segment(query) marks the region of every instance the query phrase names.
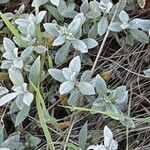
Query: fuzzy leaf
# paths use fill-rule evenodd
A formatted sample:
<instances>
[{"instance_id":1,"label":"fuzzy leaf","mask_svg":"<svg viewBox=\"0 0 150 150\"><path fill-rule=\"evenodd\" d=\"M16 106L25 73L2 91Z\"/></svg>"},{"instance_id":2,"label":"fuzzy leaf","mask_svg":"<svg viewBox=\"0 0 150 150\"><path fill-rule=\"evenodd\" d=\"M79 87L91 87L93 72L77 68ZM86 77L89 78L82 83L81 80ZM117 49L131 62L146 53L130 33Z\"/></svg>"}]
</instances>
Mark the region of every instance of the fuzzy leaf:
<instances>
[{"instance_id":1,"label":"fuzzy leaf","mask_svg":"<svg viewBox=\"0 0 150 150\"><path fill-rule=\"evenodd\" d=\"M22 73L20 72L21 71L14 68L10 68L8 71L9 73L9 77L11 80L13 84L17 86L18 85L23 85L24 81Z\"/></svg>"},{"instance_id":2,"label":"fuzzy leaf","mask_svg":"<svg viewBox=\"0 0 150 150\"><path fill-rule=\"evenodd\" d=\"M30 107L24 105L24 106L18 114L17 114L15 122L15 127L17 127L19 125L25 120L29 113Z\"/></svg>"},{"instance_id":3,"label":"fuzzy leaf","mask_svg":"<svg viewBox=\"0 0 150 150\"><path fill-rule=\"evenodd\" d=\"M37 86L39 83L39 79L41 68L40 55L35 61L31 67L29 75L29 78L34 85Z\"/></svg>"},{"instance_id":4,"label":"fuzzy leaf","mask_svg":"<svg viewBox=\"0 0 150 150\"><path fill-rule=\"evenodd\" d=\"M121 22L128 22L129 20L129 15L123 10L122 10L119 15L119 20L120 18Z\"/></svg>"},{"instance_id":5,"label":"fuzzy leaf","mask_svg":"<svg viewBox=\"0 0 150 150\"><path fill-rule=\"evenodd\" d=\"M120 22L114 22L110 24L108 28L110 28L108 29L114 32L118 32L122 31L121 24Z\"/></svg>"},{"instance_id":6,"label":"fuzzy leaf","mask_svg":"<svg viewBox=\"0 0 150 150\"><path fill-rule=\"evenodd\" d=\"M42 45L37 45L39 46L34 46L34 51L38 53L39 54L41 54L47 51L47 48L46 47Z\"/></svg>"},{"instance_id":7,"label":"fuzzy leaf","mask_svg":"<svg viewBox=\"0 0 150 150\"><path fill-rule=\"evenodd\" d=\"M102 94L106 94L107 88L106 83L103 78L99 75L97 75L95 81L95 86L97 93L101 95Z\"/></svg>"},{"instance_id":8,"label":"fuzzy leaf","mask_svg":"<svg viewBox=\"0 0 150 150\"><path fill-rule=\"evenodd\" d=\"M63 63L67 57L69 53L70 48L70 44L67 43L61 47L56 53L55 58L55 62L57 65Z\"/></svg>"},{"instance_id":9,"label":"fuzzy leaf","mask_svg":"<svg viewBox=\"0 0 150 150\"><path fill-rule=\"evenodd\" d=\"M63 75L62 71L57 69L49 69L48 71L51 76L56 80L60 82L62 82L66 81L65 77Z\"/></svg>"},{"instance_id":10,"label":"fuzzy leaf","mask_svg":"<svg viewBox=\"0 0 150 150\"><path fill-rule=\"evenodd\" d=\"M14 42L8 38L5 37L3 40L3 43L5 51L8 52L13 53L15 46Z\"/></svg>"},{"instance_id":11,"label":"fuzzy leaf","mask_svg":"<svg viewBox=\"0 0 150 150\"><path fill-rule=\"evenodd\" d=\"M138 41L144 44L149 43L149 38L143 31L139 30L130 30L130 34Z\"/></svg>"},{"instance_id":12,"label":"fuzzy leaf","mask_svg":"<svg viewBox=\"0 0 150 150\"><path fill-rule=\"evenodd\" d=\"M80 72L81 68L81 61L79 56L76 56L76 57L72 59L69 65L69 68L72 72L73 74L74 72L78 74Z\"/></svg>"},{"instance_id":13,"label":"fuzzy leaf","mask_svg":"<svg viewBox=\"0 0 150 150\"><path fill-rule=\"evenodd\" d=\"M13 135L11 136L7 139L1 144L1 147L10 148L8 149L15 150L16 149L19 143L20 137L19 135Z\"/></svg>"},{"instance_id":14,"label":"fuzzy leaf","mask_svg":"<svg viewBox=\"0 0 150 150\"><path fill-rule=\"evenodd\" d=\"M50 0L51 3L56 6L59 6L60 0Z\"/></svg>"},{"instance_id":15,"label":"fuzzy leaf","mask_svg":"<svg viewBox=\"0 0 150 150\"><path fill-rule=\"evenodd\" d=\"M98 44L98 43L95 39L89 38L85 38L87 39L83 39L83 41L87 46L88 49L91 49L97 46Z\"/></svg>"},{"instance_id":16,"label":"fuzzy leaf","mask_svg":"<svg viewBox=\"0 0 150 150\"><path fill-rule=\"evenodd\" d=\"M74 84L75 86L74 82L70 81L67 81L63 82L60 86L59 91L60 95L63 95L69 93L73 88L74 90Z\"/></svg>"},{"instance_id":17,"label":"fuzzy leaf","mask_svg":"<svg viewBox=\"0 0 150 150\"><path fill-rule=\"evenodd\" d=\"M103 34L107 31L108 25L108 21L106 17L101 17L103 18L99 21L98 26L98 32L100 36L105 35Z\"/></svg>"},{"instance_id":18,"label":"fuzzy leaf","mask_svg":"<svg viewBox=\"0 0 150 150\"><path fill-rule=\"evenodd\" d=\"M7 88L0 86L0 96L1 96L8 93L9 92Z\"/></svg>"},{"instance_id":19,"label":"fuzzy leaf","mask_svg":"<svg viewBox=\"0 0 150 150\"><path fill-rule=\"evenodd\" d=\"M87 121L83 126L79 133L79 140L78 138L79 147L81 150L85 150L86 143L87 137L87 133L88 135L87 130Z\"/></svg>"},{"instance_id":20,"label":"fuzzy leaf","mask_svg":"<svg viewBox=\"0 0 150 150\"><path fill-rule=\"evenodd\" d=\"M40 11L36 17L36 24L42 23L41 22L43 19L46 13L46 11Z\"/></svg>"},{"instance_id":21,"label":"fuzzy leaf","mask_svg":"<svg viewBox=\"0 0 150 150\"><path fill-rule=\"evenodd\" d=\"M0 106L4 105L17 97L17 93L10 93L4 96L0 99Z\"/></svg>"},{"instance_id":22,"label":"fuzzy leaf","mask_svg":"<svg viewBox=\"0 0 150 150\"><path fill-rule=\"evenodd\" d=\"M77 102L81 95L79 91L78 90L74 90L76 91L73 91L69 97L68 102L69 105L74 107L77 106Z\"/></svg>"},{"instance_id":23,"label":"fuzzy leaf","mask_svg":"<svg viewBox=\"0 0 150 150\"><path fill-rule=\"evenodd\" d=\"M79 89L82 94L87 95L94 95L95 93L94 87L89 83L87 82L80 82L79 85Z\"/></svg>"},{"instance_id":24,"label":"fuzzy leaf","mask_svg":"<svg viewBox=\"0 0 150 150\"><path fill-rule=\"evenodd\" d=\"M74 40L72 43L72 44L74 48L82 53L87 53L88 51L88 49L85 43L81 40Z\"/></svg>"},{"instance_id":25,"label":"fuzzy leaf","mask_svg":"<svg viewBox=\"0 0 150 150\"><path fill-rule=\"evenodd\" d=\"M23 97L23 102L28 106L30 106L34 98L33 94L29 92L26 92Z\"/></svg>"}]
</instances>

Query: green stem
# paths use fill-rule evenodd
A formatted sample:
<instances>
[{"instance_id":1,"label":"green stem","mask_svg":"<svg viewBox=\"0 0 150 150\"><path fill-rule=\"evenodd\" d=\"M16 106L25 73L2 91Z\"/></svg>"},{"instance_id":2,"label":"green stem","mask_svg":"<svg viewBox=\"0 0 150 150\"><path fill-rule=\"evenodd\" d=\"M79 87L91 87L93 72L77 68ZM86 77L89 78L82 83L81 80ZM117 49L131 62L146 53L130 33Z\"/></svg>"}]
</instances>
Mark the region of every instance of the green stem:
<instances>
[{"instance_id":1,"label":"green stem","mask_svg":"<svg viewBox=\"0 0 150 150\"><path fill-rule=\"evenodd\" d=\"M43 110L41 105L41 101L43 101L43 99L40 93L38 93L40 92L36 93L36 102L38 114L40 122L42 128L47 141L48 148L51 150L55 150L55 148L51 137L49 133L49 131L47 125L45 121Z\"/></svg>"}]
</instances>

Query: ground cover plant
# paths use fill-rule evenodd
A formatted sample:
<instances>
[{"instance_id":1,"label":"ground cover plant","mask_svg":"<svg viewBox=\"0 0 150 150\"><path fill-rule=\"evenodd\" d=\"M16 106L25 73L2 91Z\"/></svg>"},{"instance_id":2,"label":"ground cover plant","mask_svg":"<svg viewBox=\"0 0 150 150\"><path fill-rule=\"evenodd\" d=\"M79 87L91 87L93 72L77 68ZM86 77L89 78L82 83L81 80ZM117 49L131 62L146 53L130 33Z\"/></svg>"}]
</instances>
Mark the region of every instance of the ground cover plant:
<instances>
[{"instance_id":1,"label":"ground cover plant","mask_svg":"<svg viewBox=\"0 0 150 150\"><path fill-rule=\"evenodd\" d=\"M0 5L0 57L1 55L0 67L0 149L5 150L27 150L31 149L54 150L126 150L142 149L147 150L150 148L149 124L150 122L149 113L150 106L149 99L149 84L150 80L149 57L149 37L150 35L149 2L145 0L80 0L29 0L25 1L1 0Z\"/></svg>"}]
</instances>

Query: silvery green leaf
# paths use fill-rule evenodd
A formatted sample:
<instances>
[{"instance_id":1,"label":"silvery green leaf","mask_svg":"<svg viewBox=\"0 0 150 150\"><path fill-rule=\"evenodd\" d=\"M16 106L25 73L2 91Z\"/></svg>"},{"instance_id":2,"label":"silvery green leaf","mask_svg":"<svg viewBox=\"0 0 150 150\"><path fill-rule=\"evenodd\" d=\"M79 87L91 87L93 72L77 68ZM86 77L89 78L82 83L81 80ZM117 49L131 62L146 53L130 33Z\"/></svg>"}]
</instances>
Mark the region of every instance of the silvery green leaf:
<instances>
[{"instance_id":1,"label":"silvery green leaf","mask_svg":"<svg viewBox=\"0 0 150 150\"><path fill-rule=\"evenodd\" d=\"M112 2L108 2L107 5L106 11L108 14L113 6Z\"/></svg>"},{"instance_id":2,"label":"silvery green leaf","mask_svg":"<svg viewBox=\"0 0 150 150\"><path fill-rule=\"evenodd\" d=\"M23 60L19 57L18 57L14 59L13 64L16 68L21 69L22 69L23 65Z\"/></svg>"},{"instance_id":3,"label":"silvery green leaf","mask_svg":"<svg viewBox=\"0 0 150 150\"><path fill-rule=\"evenodd\" d=\"M80 90L76 90L74 91L73 91L69 97L68 102L69 105L74 107L77 106L77 102L78 100L81 96L80 92L78 91Z\"/></svg>"},{"instance_id":4,"label":"silvery green leaf","mask_svg":"<svg viewBox=\"0 0 150 150\"><path fill-rule=\"evenodd\" d=\"M143 31L139 30L130 30L130 34L138 41L144 44L149 43L149 38Z\"/></svg>"},{"instance_id":5,"label":"silvery green leaf","mask_svg":"<svg viewBox=\"0 0 150 150\"><path fill-rule=\"evenodd\" d=\"M17 86L17 85L20 86L18 85L23 85L24 81L24 79L22 73L21 74L20 70L14 68L10 68L8 71L9 73L9 77L11 80L13 84Z\"/></svg>"},{"instance_id":6,"label":"silvery green leaf","mask_svg":"<svg viewBox=\"0 0 150 150\"><path fill-rule=\"evenodd\" d=\"M134 44L134 40L132 36L131 35L127 35L125 39L126 44L130 45L131 46L135 45Z\"/></svg>"},{"instance_id":7,"label":"silvery green leaf","mask_svg":"<svg viewBox=\"0 0 150 150\"><path fill-rule=\"evenodd\" d=\"M110 12L111 16L112 15L115 13L116 9L118 6L119 4L119 8L117 9L117 13L115 14L118 14L123 10L125 9L127 1L125 0L126 1L121 1L115 4L112 8Z\"/></svg>"},{"instance_id":8,"label":"silvery green leaf","mask_svg":"<svg viewBox=\"0 0 150 150\"><path fill-rule=\"evenodd\" d=\"M95 38L96 39L98 34L97 29L97 24L94 24L91 28L88 33L88 37Z\"/></svg>"},{"instance_id":9,"label":"silvery green leaf","mask_svg":"<svg viewBox=\"0 0 150 150\"><path fill-rule=\"evenodd\" d=\"M108 26L108 22L107 17L101 17L103 18L99 21L98 26L98 32L101 37L107 30Z\"/></svg>"},{"instance_id":10,"label":"silvery green leaf","mask_svg":"<svg viewBox=\"0 0 150 150\"><path fill-rule=\"evenodd\" d=\"M93 1L91 1L90 4L90 9L95 12L101 12L100 8L99 7L99 2L95 0Z\"/></svg>"},{"instance_id":11,"label":"silvery green leaf","mask_svg":"<svg viewBox=\"0 0 150 150\"><path fill-rule=\"evenodd\" d=\"M24 103L28 106L30 106L34 98L33 94L29 92L25 92L27 93L24 93L23 100Z\"/></svg>"},{"instance_id":12,"label":"silvery green leaf","mask_svg":"<svg viewBox=\"0 0 150 150\"><path fill-rule=\"evenodd\" d=\"M48 71L51 76L56 80L60 82L62 82L66 81L65 77L63 75L62 71L57 69L49 69Z\"/></svg>"},{"instance_id":13,"label":"silvery green leaf","mask_svg":"<svg viewBox=\"0 0 150 150\"><path fill-rule=\"evenodd\" d=\"M59 13L61 14L63 11L68 9L66 4L64 0L59 0L59 6L57 8Z\"/></svg>"},{"instance_id":14,"label":"silvery green leaf","mask_svg":"<svg viewBox=\"0 0 150 150\"><path fill-rule=\"evenodd\" d=\"M107 150L104 145L100 144L102 145L93 145L89 146L87 150Z\"/></svg>"},{"instance_id":15,"label":"silvery green leaf","mask_svg":"<svg viewBox=\"0 0 150 150\"><path fill-rule=\"evenodd\" d=\"M1 98L0 99L0 106L4 105L17 97L17 93L10 93L6 95Z\"/></svg>"},{"instance_id":16,"label":"silvery green leaf","mask_svg":"<svg viewBox=\"0 0 150 150\"><path fill-rule=\"evenodd\" d=\"M106 112L111 114L109 116L114 119L117 120L121 120L122 119L121 116L122 118L121 113L116 106L111 103L109 104L107 104L106 108Z\"/></svg>"},{"instance_id":17,"label":"silvery green leaf","mask_svg":"<svg viewBox=\"0 0 150 150\"><path fill-rule=\"evenodd\" d=\"M73 74L74 72L78 74L80 72L81 68L81 61L79 56L75 56L77 57L73 58L69 64L69 68L72 72Z\"/></svg>"},{"instance_id":18,"label":"silvery green leaf","mask_svg":"<svg viewBox=\"0 0 150 150\"><path fill-rule=\"evenodd\" d=\"M67 81L63 82L60 86L59 91L60 95L63 95L68 93L72 90L73 90L75 85L74 82L70 81Z\"/></svg>"},{"instance_id":19,"label":"silvery green leaf","mask_svg":"<svg viewBox=\"0 0 150 150\"><path fill-rule=\"evenodd\" d=\"M14 60L16 57L14 53L10 52L5 52L2 56L6 59L10 60Z\"/></svg>"},{"instance_id":20,"label":"silvery green leaf","mask_svg":"<svg viewBox=\"0 0 150 150\"><path fill-rule=\"evenodd\" d=\"M88 51L88 49L85 43L81 40L76 40L72 41L72 44L74 48L82 53L87 53Z\"/></svg>"},{"instance_id":21,"label":"silvery green leaf","mask_svg":"<svg viewBox=\"0 0 150 150\"><path fill-rule=\"evenodd\" d=\"M46 11L40 11L36 17L35 23L37 24L41 23L44 18L44 17L46 13Z\"/></svg>"},{"instance_id":22,"label":"silvery green leaf","mask_svg":"<svg viewBox=\"0 0 150 150\"><path fill-rule=\"evenodd\" d=\"M0 122L0 146L1 144L4 140L4 127Z\"/></svg>"},{"instance_id":23,"label":"silvery green leaf","mask_svg":"<svg viewBox=\"0 0 150 150\"><path fill-rule=\"evenodd\" d=\"M103 130L104 134L103 132L104 136L104 143L105 147L108 147L109 149L112 139L113 141L113 135L110 129L106 126L104 128L104 132Z\"/></svg>"},{"instance_id":24,"label":"silvery green leaf","mask_svg":"<svg viewBox=\"0 0 150 150\"><path fill-rule=\"evenodd\" d=\"M11 0L0 0L0 4L3 4L9 2Z\"/></svg>"},{"instance_id":25,"label":"silvery green leaf","mask_svg":"<svg viewBox=\"0 0 150 150\"><path fill-rule=\"evenodd\" d=\"M139 28L145 31L148 31L150 26L150 20L146 19L134 18L136 19L131 20L129 23L131 29L138 29Z\"/></svg>"},{"instance_id":26,"label":"silvery green leaf","mask_svg":"<svg viewBox=\"0 0 150 150\"><path fill-rule=\"evenodd\" d=\"M120 27L124 30L128 28L129 26L129 24L125 22L121 24Z\"/></svg>"},{"instance_id":27,"label":"silvery green leaf","mask_svg":"<svg viewBox=\"0 0 150 150\"><path fill-rule=\"evenodd\" d=\"M144 74L149 77L150 77L150 69L148 69L144 71Z\"/></svg>"},{"instance_id":28,"label":"silvery green leaf","mask_svg":"<svg viewBox=\"0 0 150 150\"><path fill-rule=\"evenodd\" d=\"M74 18L78 13L78 12L74 10L69 8L68 6L67 9L63 9L63 11L61 12L59 11L62 16L66 18Z\"/></svg>"},{"instance_id":29,"label":"silvery green leaf","mask_svg":"<svg viewBox=\"0 0 150 150\"><path fill-rule=\"evenodd\" d=\"M128 95L128 91L126 91L126 86L121 86L115 89L117 90L114 91L115 97L115 102L119 104L120 103L128 104L127 103Z\"/></svg>"},{"instance_id":30,"label":"silvery green leaf","mask_svg":"<svg viewBox=\"0 0 150 150\"><path fill-rule=\"evenodd\" d=\"M32 36L36 35L35 34L35 26L33 22L31 23L27 26L27 34L31 35Z\"/></svg>"},{"instance_id":31,"label":"silvery green leaf","mask_svg":"<svg viewBox=\"0 0 150 150\"><path fill-rule=\"evenodd\" d=\"M9 20L13 19L15 15L14 14L10 12L5 12L7 13L4 13L8 19Z\"/></svg>"},{"instance_id":32,"label":"silvery green leaf","mask_svg":"<svg viewBox=\"0 0 150 150\"><path fill-rule=\"evenodd\" d=\"M71 69L69 68L64 68L62 69L63 75L67 80L71 80L71 76L73 73Z\"/></svg>"},{"instance_id":33,"label":"silvery green leaf","mask_svg":"<svg viewBox=\"0 0 150 150\"><path fill-rule=\"evenodd\" d=\"M107 90L107 86L106 83L103 78L99 75L97 75L95 79L95 86L97 93L101 95L102 94L106 94Z\"/></svg>"},{"instance_id":34,"label":"silvery green leaf","mask_svg":"<svg viewBox=\"0 0 150 150\"><path fill-rule=\"evenodd\" d=\"M36 59L31 67L29 75L29 78L34 85L37 86L39 84L39 80L41 79L39 79L41 68L40 56L38 57L36 58L38 59Z\"/></svg>"},{"instance_id":35,"label":"silvery green leaf","mask_svg":"<svg viewBox=\"0 0 150 150\"><path fill-rule=\"evenodd\" d=\"M29 59L33 52L33 46L31 46L27 47L27 48L23 50L23 53L22 51L20 58L21 56L22 60L27 61L25 60Z\"/></svg>"},{"instance_id":36,"label":"silvery green leaf","mask_svg":"<svg viewBox=\"0 0 150 150\"><path fill-rule=\"evenodd\" d=\"M24 90L22 85L18 86L13 86L12 89L14 91L19 95L24 93Z\"/></svg>"},{"instance_id":37,"label":"silvery green leaf","mask_svg":"<svg viewBox=\"0 0 150 150\"><path fill-rule=\"evenodd\" d=\"M11 149L5 148L0 148L0 150L9 150Z\"/></svg>"},{"instance_id":38,"label":"silvery green leaf","mask_svg":"<svg viewBox=\"0 0 150 150\"><path fill-rule=\"evenodd\" d=\"M98 43L95 39L91 38L88 38L81 40L86 44L88 49L91 49L97 46L98 44Z\"/></svg>"},{"instance_id":39,"label":"silvery green leaf","mask_svg":"<svg viewBox=\"0 0 150 150\"><path fill-rule=\"evenodd\" d=\"M3 40L3 43L5 51L8 52L13 53L14 48L16 47L13 41L8 38L5 37Z\"/></svg>"},{"instance_id":40,"label":"silvery green leaf","mask_svg":"<svg viewBox=\"0 0 150 150\"><path fill-rule=\"evenodd\" d=\"M119 14L119 19L120 19L122 23L130 21L129 20L129 16L123 9Z\"/></svg>"},{"instance_id":41,"label":"silvery green leaf","mask_svg":"<svg viewBox=\"0 0 150 150\"><path fill-rule=\"evenodd\" d=\"M104 111L106 110L106 104L104 100L100 98L101 99L98 99L93 102L91 110L95 110ZM93 113L95 113L94 111Z\"/></svg>"},{"instance_id":42,"label":"silvery green leaf","mask_svg":"<svg viewBox=\"0 0 150 150\"><path fill-rule=\"evenodd\" d=\"M125 126L129 128L135 128L136 127L135 124L131 118L125 118L124 120L120 120L121 123Z\"/></svg>"},{"instance_id":43,"label":"silvery green leaf","mask_svg":"<svg viewBox=\"0 0 150 150\"><path fill-rule=\"evenodd\" d=\"M99 12L95 12L95 11L88 11L87 15L86 16L88 19L95 19L101 16L101 15L100 11ZM99 9L100 10L100 9Z\"/></svg>"},{"instance_id":44,"label":"silvery green leaf","mask_svg":"<svg viewBox=\"0 0 150 150\"><path fill-rule=\"evenodd\" d=\"M27 34L27 27L26 26L18 26L19 31L24 35L26 35ZM21 44L18 44L18 42L20 42L20 41L17 41L17 39L15 39L15 37L14 37L14 41L18 45L20 46ZM16 42L17 41L17 42Z\"/></svg>"},{"instance_id":45,"label":"silvery green leaf","mask_svg":"<svg viewBox=\"0 0 150 150\"><path fill-rule=\"evenodd\" d=\"M86 19L86 18L82 12L80 13L79 13L75 16L73 20L80 19L81 19L81 25L83 25Z\"/></svg>"},{"instance_id":46,"label":"silvery green leaf","mask_svg":"<svg viewBox=\"0 0 150 150\"><path fill-rule=\"evenodd\" d=\"M56 6L59 6L60 0L50 0L51 3Z\"/></svg>"},{"instance_id":47,"label":"silvery green leaf","mask_svg":"<svg viewBox=\"0 0 150 150\"><path fill-rule=\"evenodd\" d=\"M9 91L7 88L0 86L0 96L1 96L8 93Z\"/></svg>"},{"instance_id":48,"label":"silvery green leaf","mask_svg":"<svg viewBox=\"0 0 150 150\"><path fill-rule=\"evenodd\" d=\"M19 125L25 120L29 113L30 107L26 106L24 106L17 115L15 121L15 127L17 127Z\"/></svg>"},{"instance_id":49,"label":"silvery green leaf","mask_svg":"<svg viewBox=\"0 0 150 150\"><path fill-rule=\"evenodd\" d=\"M49 0L39 0L39 6L46 4ZM32 4L30 5L33 7L35 7L37 2L37 0L33 0Z\"/></svg>"},{"instance_id":50,"label":"silvery green leaf","mask_svg":"<svg viewBox=\"0 0 150 150\"><path fill-rule=\"evenodd\" d=\"M12 61L7 60L3 60L1 65L0 68L3 69L9 69L11 67L12 63Z\"/></svg>"},{"instance_id":51,"label":"silvery green leaf","mask_svg":"<svg viewBox=\"0 0 150 150\"><path fill-rule=\"evenodd\" d=\"M1 147L7 148L11 150L15 150L17 147L19 143L20 137L19 135L13 135L11 136L4 141L1 145Z\"/></svg>"},{"instance_id":52,"label":"silvery green leaf","mask_svg":"<svg viewBox=\"0 0 150 150\"><path fill-rule=\"evenodd\" d=\"M55 37L59 36L59 34L56 28L56 24L50 23L44 23L44 27L46 31L50 36Z\"/></svg>"},{"instance_id":53,"label":"silvery green leaf","mask_svg":"<svg viewBox=\"0 0 150 150\"><path fill-rule=\"evenodd\" d=\"M55 62L56 64L60 64L64 62L67 57L69 53L70 48L70 44L68 43L64 44L56 53L55 58Z\"/></svg>"},{"instance_id":54,"label":"silvery green leaf","mask_svg":"<svg viewBox=\"0 0 150 150\"><path fill-rule=\"evenodd\" d=\"M80 82L78 86L79 89L82 94L87 95L94 95L95 93L94 87L89 83L87 82L82 81L84 82Z\"/></svg>"},{"instance_id":55,"label":"silvery green leaf","mask_svg":"<svg viewBox=\"0 0 150 150\"><path fill-rule=\"evenodd\" d=\"M60 36L56 38L53 43L52 46L59 46L65 43L65 36Z\"/></svg>"},{"instance_id":56,"label":"silvery green leaf","mask_svg":"<svg viewBox=\"0 0 150 150\"><path fill-rule=\"evenodd\" d=\"M23 13L25 9L25 5L23 4L19 7L18 11L21 15Z\"/></svg>"},{"instance_id":57,"label":"silvery green leaf","mask_svg":"<svg viewBox=\"0 0 150 150\"><path fill-rule=\"evenodd\" d=\"M110 24L108 28L110 30L114 32L118 32L122 31L121 24L121 22L114 22Z\"/></svg>"},{"instance_id":58,"label":"silvery green leaf","mask_svg":"<svg viewBox=\"0 0 150 150\"><path fill-rule=\"evenodd\" d=\"M83 12L85 15L87 13L89 9L89 5L88 0L87 0L83 1L83 2L80 8L80 12Z\"/></svg>"},{"instance_id":59,"label":"silvery green leaf","mask_svg":"<svg viewBox=\"0 0 150 150\"><path fill-rule=\"evenodd\" d=\"M38 53L39 54L41 54L47 51L47 48L46 47L42 45L37 45L39 46L34 46L34 51Z\"/></svg>"},{"instance_id":60,"label":"silvery green leaf","mask_svg":"<svg viewBox=\"0 0 150 150\"><path fill-rule=\"evenodd\" d=\"M23 94L19 94L19 96L18 94L15 100L16 104L16 106L21 110L22 109L24 105L23 100Z\"/></svg>"},{"instance_id":61,"label":"silvery green leaf","mask_svg":"<svg viewBox=\"0 0 150 150\"><path fill-rule=\"evenodd\" d=\"M74 35L80 30L81 24L81 20L79 17L78 19L74 19L69 25L68 28L68 32L74 33L72 34Z\"/></svg>"},{"instance_id":62,"label":"silvery green leaf","mask_svg":"<svg viewBox=\"0 0 150 150\"><path fill-rule=\"evenodd\" d=\"M89 70L85 70L87 71L84 71L81 77L80 81L84 81L87 82L91 81L92 75L91 71Z\"/></svg>"},{"instance_id":63,"label":"silvery green leaf","mask_svg":"<svg viewBox=\"0 0 150 150\"><path fill-rule=\"evenodd\" d=\"M63 19L63 18L58 11L58 9L57 8L50 5L46 5L46 7L50 14L55 18L57 19L55 20L62 21Z\"/></svg>"},{"instance_id":64,"label":"silvery green leaf","mask_svg":"<svg viewBox=\"0 0 150 150\"><path fill-rule=\"evenodd\" d=\"M87 123L87 121L83 126L79 133L79 140L78 138L79 147L81 150L85 150L85 149L87 138L88 131L86 130L88 130L87 127L88 129Z\"/></svg>"},{"instance_id":65,"label":"silvery green leaf","mask_svg":"<svg viewBox=\"0 0 150 150\"><path fill-rule=\"evenodd\" d=\"M29 21L25 19L20 18L16 20L15 19L15 24L17 24L19 26L23 26L24 27L28 26L30 22Z\"/></svg>"}]
</instances>

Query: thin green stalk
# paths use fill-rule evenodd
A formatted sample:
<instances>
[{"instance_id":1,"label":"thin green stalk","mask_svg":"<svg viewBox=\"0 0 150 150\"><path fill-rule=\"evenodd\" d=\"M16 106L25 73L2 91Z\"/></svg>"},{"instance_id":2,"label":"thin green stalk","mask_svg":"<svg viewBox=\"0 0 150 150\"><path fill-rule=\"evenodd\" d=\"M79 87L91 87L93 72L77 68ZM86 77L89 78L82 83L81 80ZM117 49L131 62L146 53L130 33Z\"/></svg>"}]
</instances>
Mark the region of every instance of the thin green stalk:
<instances>
[{"instance_id":1,"label":"thin green stalk","mask_svg":"<svg viewBox=\"0 0 150 150\"><path fill-rule=\"evenodd\" d=\"M39 90L39 88L37 88L30 80L30 83L36 93L36 102L37 110L39 118L40 123L42 128L47 141L47 143L49 150L55 150L55 148L50 134L46 123L45 120L43 110L46 109L45 105L44 100Z\"/></svg>"},{"instance_id":2,"label":"thin green stalk","mask_svg":"<svg viewBox=\"0 0 150 150\"><path fill-rule=\"evenodd\" d=\"M38 114L40 123L42 128L47 141L48 149L53 150L55 150L55 148L51 137L49 133L49 131L47 125L45 121L44 115L41 104L41 97L40 99L41 96L40 95L42 94L36 93L36 102Z\"/></svg>"},{"instance_id":3,"label":"thin green stalk","mask_svg":"<svg viewBox=\"0 0 150 150\"><path fill-rule=\"evenodd\" d=\"M16 38L20 43L23 43L21 44L25 47L27 47L27 45L23 40L20 35L18 31L11 23L6 16L6 15L0 12L0 16L8 28Z\"/></svg>"}]
</instances>

